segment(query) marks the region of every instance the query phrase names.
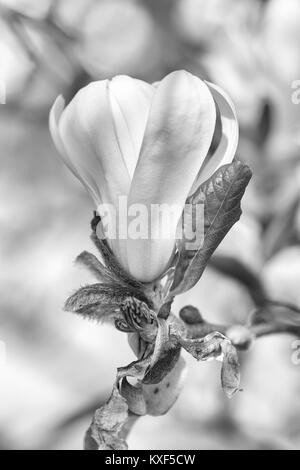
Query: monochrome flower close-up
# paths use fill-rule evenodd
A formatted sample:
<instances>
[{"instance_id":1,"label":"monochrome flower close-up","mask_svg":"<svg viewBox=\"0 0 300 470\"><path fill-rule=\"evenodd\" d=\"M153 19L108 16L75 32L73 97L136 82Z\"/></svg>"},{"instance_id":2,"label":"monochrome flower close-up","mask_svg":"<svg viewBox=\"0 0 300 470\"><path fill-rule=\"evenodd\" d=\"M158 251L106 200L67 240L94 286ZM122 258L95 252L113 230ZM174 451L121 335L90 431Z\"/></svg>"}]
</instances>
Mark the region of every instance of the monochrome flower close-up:
<instances>
[{"instance_id":1,"label":"monochrome flower close-up","mask_svg":"<svg viewBox=\"0 0 300 470\"><path fill-rule=\"evenodd\" d=\"M0 404L0 450L97 450L100 463L137 467L143 463L202 464L201 450L271 450L300 448L300 408L297 404L300 381L300 303L298 283L300 272L300 122L300 0L39 0L0 0L0 112L2 208L0 212L1 235L0 358L1 399Z\"/></svg>"}]
</instances>

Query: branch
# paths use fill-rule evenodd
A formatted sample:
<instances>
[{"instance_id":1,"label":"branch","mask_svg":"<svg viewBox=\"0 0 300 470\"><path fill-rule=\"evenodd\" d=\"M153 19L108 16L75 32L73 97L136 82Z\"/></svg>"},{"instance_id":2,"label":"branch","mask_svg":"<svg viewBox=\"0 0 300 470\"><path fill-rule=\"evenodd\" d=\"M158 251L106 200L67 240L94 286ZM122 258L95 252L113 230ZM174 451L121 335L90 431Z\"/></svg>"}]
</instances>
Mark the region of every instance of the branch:
<instances>
[{"instance_id":1,"label":"branch","mask_svg":"<svg viewBox=\"0 0 300 470\"><path fill-rule=\"evenodd\" d=\"M187 337L193 339L202 338L211 333L216 331L228 337L236 348L241 350L248 349L254 340L267 335L276 334L288 334L300 336L300 309L296 306L290 303L273 300L266 300L263 306L258 308L250 315L247 323L243 325L238 324L234 325L215 324L205 321L198 310L192 306L187 306L180 310L179 315L185 326Z\"/></svg>"}]
</instances>

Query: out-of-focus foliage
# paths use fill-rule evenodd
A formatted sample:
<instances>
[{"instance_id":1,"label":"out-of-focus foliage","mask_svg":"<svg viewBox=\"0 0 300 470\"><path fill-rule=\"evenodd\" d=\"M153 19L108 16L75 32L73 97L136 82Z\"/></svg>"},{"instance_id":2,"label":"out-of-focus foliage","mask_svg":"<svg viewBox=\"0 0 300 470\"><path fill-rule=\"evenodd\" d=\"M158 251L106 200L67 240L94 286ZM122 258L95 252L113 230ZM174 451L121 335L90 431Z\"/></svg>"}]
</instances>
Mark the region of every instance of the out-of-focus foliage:
<instances>
[{"instance_id":1,"label":"out-of-focus foliage","mask_svg":"<svg viewBox=\"0 0 300 470\"><path fill-rule=\"evenodd\" d=\"M48 111L55 97L61 93L69 100L79 88L90 81L125 73L154 82L172 70L183 68L221 85L232 96L237 108L240 124L239 158L251 166L254 175L242 204L244 214L219 247L216 254L223 262L211 264L193 290L176 298L175 313L186 304L196 305L207 320L222 323L243 323L256 304L250 279L260 278L269 297L299 305L300 239L300 164L299 132L300 105L292 102L292 82L300 79L300 5L298 0L69 0L0 0L0 79L6 88L6 104L0 104L1 180L0 232L1 244L0 340L6 344L6 362L0 360L0 448L81 448L83 434L95 409L100 407L109 396L116 367L134 359L124 335L106 326L98 326L61 311L64 300L79 285L94 281L84 271L74 267L73 261L81 250L90 250L89 228L92 206L79 185L56 158L47 127ZM300 448L300 411L299 407L300 367L291 361L293 337L262 338L242 359L242 385L245 390L229 402L221 393L216 363L197 363L187 356L189 371L187 385L173 409L162 418L142 417L129 437L129 447L138 448Z\"/></svg>"}]
</instances>

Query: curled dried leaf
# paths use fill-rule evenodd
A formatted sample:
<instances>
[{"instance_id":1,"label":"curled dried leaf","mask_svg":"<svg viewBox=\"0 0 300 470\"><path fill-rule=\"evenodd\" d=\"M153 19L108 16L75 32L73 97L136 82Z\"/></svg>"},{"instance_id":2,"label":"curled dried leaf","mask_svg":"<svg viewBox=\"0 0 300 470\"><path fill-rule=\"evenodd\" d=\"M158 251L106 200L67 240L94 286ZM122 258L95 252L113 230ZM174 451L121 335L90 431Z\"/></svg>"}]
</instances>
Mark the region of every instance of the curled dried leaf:
<instances>
[{"instance_id":1,"label":"curled dried leaf","mask_svg":"<svg viewBox=\"0 0 300 470\"><path fill-rule=\"evenodd\" d=\"M240 389L240 368L237 351L236 349L228 339L222 342L221 348L223 355L223 362L221 370L221 381L223 389L228 398L232 398Z\"/></svg>"},{"instance_id":2,"label":"curled dried leaf","mask_svg":"<svg viewBox=\"0 0 300 470\"><path fill-rule=\"evenodd\" d=\"M176 332L176 327L172 332L176 337L181 346L194 357L198 360L205 361L212 359L221 360L222 362L221 375L221 381L223 389L227 396L230 398L239 390L240 379L239 362L236 348L226 336L217 331L208 334L201 338L194 339L184 338Z\"/></svg>"},{"instance_id":3,"label":"curled dried leaf","mask_svg":"<svg viewBox=\"0 0 300 470\"><path fill-rule=\"evenodd\" d=\"M147 411L146 406L142 385L140 382L135 385L130 384L126 378L127 377L123 377L121 384L121 395L125 398L128 405L129 410L133 413L140 416L145 415Z\"/></svg>"},{"instance_id":4,"label":"curled dried leaf","mask_svg":"<svg viewBox=\"0 0 300 470\"><path fill-rule=\"evenodd\" d=\"M169 339L169 326L165 319L157 318L158 328L155 343L154 350L152 355L150 367L153 367L154 365L161 356L163 350Z\"/></svg>"},{"instance_id":5,"label":"curled dried leaf","mask_svg":"<svg viewBox=\"0 0 300 470\"><path fill-rule=\"evenodd\" d=\"M117 386L114 386L112 393L107 403L103 406L95 411L93 419L85 437L85 450L127 450L127 444L125 440L119 436L120 433L128 417L128 406L126 401L119 392Z\"/></svg>"},{"instance_id":6,"label":"curled dried leaf","mask_svg":"<svg viewBox=\"0 0 300 470\"><path fill-rule=\"evenodd\" d=\"M152 352L147 351L145 357L136 361L134 361L128 365L117 369L117 376L118 380L122 379L124 377L129 376L134 377L137 379L142 380L144 377L150 366L151 362L151 360Z\"/></svg>"},{"instance_id":7,"label":"curled dried leaf","mask_svg":"<svg viewBox=\"0 0 300 470\"><path fill-rule=\"evenodd\" d=\"M198 360L205 361L218 358L222 354L221 347L222 342L226 339L224 335L216 331L209 334L202 338L193 339L189 339L183 338L179 336L178 339L181 346L194 357Z\"/></svg>"},{"instance_id":8,"label":"curled dried leaf","mask_svg":"<svg viewBox=\"0 0 300 470\"><path fill-rule=\"evenodd\" d=\"M174 368L180 357L181 347L172 345L163 350L160 357L154 365L148 371L143 379L143 384L157 384L161 382L170 371Z\"/></svg>"},{"instance_id":9,"label":"curled dried leaf","mask_svg":"<svg viewBox=\"0 0 300 470\"><path fill-rule=\"evenodd\" d=\"M127 366L118 369L118 378L129 376L134 377L146 383L158 383L173 369L179 358L181 348L177 341L170 341L169 332L169 323L162 319L157 319L158 327L154 346L150 343L145 342L136 334L131 334L129 339L131 345L134 349L135 353L142 353L143 355L141 359L133 362Z\"/></svg>"}]
</instances>

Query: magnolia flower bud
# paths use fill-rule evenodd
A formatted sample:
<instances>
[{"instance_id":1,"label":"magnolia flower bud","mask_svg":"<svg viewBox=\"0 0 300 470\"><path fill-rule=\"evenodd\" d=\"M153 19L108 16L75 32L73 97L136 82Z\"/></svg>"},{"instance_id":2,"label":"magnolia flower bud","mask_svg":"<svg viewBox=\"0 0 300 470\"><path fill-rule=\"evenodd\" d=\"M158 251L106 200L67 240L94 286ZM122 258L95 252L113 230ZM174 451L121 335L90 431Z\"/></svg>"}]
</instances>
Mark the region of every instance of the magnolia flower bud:
<instances>
[{"instance_id":1,"label":"magnolia flower bud","mask_svg":"<svg viewBox=\"0 0 300 470\"><path fill-rule=\"evenodd\" d=\"M122 265L132 276L144 282L150 282L163 275L172 259L175 247L176 229L187 197L219 167L232 161L236 150L238 138L238 126L233 104L223 90L185 71L175 71L154 85L126 76L118 76L112 79L94 82L79 91L66 108L62 97L58 97L50 112L50 129L55 144L65 163L85 187L92 197L99 212L104 204L113 209L119 207L120 198L128 198L128 213L117 215L118 234L126 232L126 236L116 236L108 240L114 253ZM169 223L169 236L159 236L160 213L151 214L149 236L144 237L129 236L127 224L136 207L144 207L149 216L153 205L162 205L175 208ZM216 125L216 107L221 119L222 133L215 150L209 152Z\"/></svg>"}]
</instances>

